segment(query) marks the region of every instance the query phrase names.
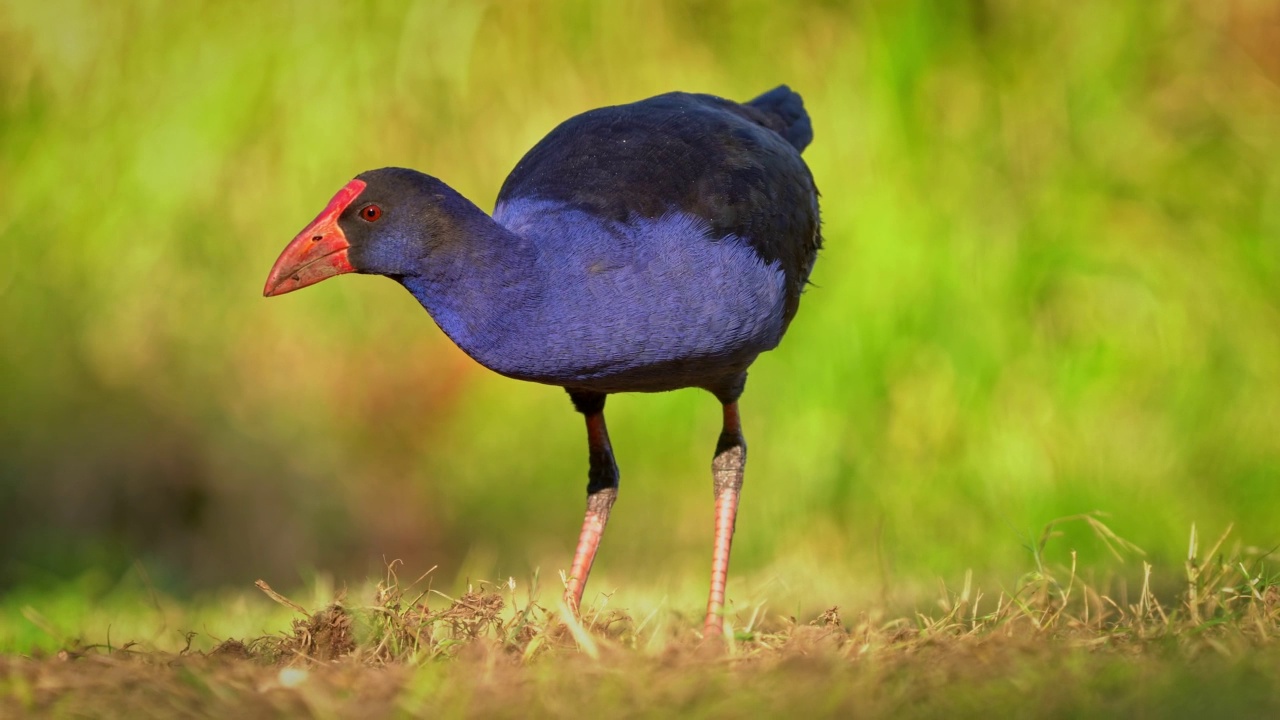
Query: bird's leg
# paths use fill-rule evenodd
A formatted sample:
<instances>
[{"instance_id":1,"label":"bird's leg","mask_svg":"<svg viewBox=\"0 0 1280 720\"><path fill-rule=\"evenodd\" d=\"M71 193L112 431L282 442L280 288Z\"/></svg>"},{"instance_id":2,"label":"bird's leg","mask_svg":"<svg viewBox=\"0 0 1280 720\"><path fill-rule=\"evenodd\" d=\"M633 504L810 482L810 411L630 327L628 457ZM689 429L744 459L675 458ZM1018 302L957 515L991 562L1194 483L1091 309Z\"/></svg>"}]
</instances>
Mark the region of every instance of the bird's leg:
<instances>
[{"instance_id":1,"label":"bird's leg","mask_svg":"<svg viewBox=\"0 0 1280 720\"><path fill-rule=\"evenodd\" d=\"M741 428L736 400L723 405L723 427L717 445L712 465L715 496L715 533L710 593L704 627L704 636L719 635L723 628L723 610L730 553L746 458L746 445Z\"/></svg>"},{"instance_id":2,"label":"bird's leg","mask_svg":"<svg viewBox=\"0 0 1280 720\"><path fill-rule=\"evenodd\" d=\"M612 507L616 499L619 481L619 473L613 455L603 413L605 395L597 393L580 393L570 391L575 406L585 417L589 448L588 498L584 521L565 589L564 600L573 613L578 612L591 568Z\"/></svg>"}]
</instances>

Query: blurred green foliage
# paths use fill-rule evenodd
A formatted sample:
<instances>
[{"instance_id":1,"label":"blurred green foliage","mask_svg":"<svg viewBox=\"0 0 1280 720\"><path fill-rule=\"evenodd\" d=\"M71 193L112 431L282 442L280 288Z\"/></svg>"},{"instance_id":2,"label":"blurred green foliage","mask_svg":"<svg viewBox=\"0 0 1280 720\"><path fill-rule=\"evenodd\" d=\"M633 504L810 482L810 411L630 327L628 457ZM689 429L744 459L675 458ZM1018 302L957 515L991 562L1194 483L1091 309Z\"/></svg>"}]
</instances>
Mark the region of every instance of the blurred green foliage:
<instances>
[{"instance_id":1,"label":"blurred green foliage","mask_svg":"<svg viewBox=\"0 0 1280 720\"><path fill-rule=\"evenodd\" d=\"M1053 8L1014 2L566 2L122 3L14 0L0 5L0 355L0 586L14 591L94 569L111 577L141 559L158 585L179 590L271 577L280 586L316 567L360 579L391 556L456 575L545 573L567 565L583 508L586 456L582 424L559 389L509 381L478 367L454 348L406 292L382 278L344 278L268 303L259 292L274 256L346 180L365 169L400 164L437 175L485 208L522 152L573 113L680 88L745 99L785 81L804 95L817 134L806 156L822 190L826 248L787 340L755 364L742 407L751 452L733 573L815 593L814 604L912 590L972 568L984 576L1026 567L1026 538L1054 517L1100 508L1116 530L1157 556L1176 559L1192 521L1211 530L1235 521L1242 537L1276 543L1280 478L1280 38L1265 35L1265 3L1086 0ZM711 545L710 459L720 415L710 395L688 392L610 398L608 415L624 483L591 588L701 587ZM1083 533L1060 544L1097 558L1104 552Z\"/></svg>"}]
</instances>

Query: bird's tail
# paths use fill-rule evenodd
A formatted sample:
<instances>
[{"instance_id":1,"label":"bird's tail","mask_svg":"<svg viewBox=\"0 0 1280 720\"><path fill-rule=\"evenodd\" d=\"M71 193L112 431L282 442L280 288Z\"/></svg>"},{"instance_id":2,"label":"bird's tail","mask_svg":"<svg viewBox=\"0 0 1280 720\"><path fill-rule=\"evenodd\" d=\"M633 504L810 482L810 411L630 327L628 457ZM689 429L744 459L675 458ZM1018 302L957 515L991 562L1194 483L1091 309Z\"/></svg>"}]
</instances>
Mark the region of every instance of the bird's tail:
<instances>
[{"instance_id":1,"label":"bird's tail","mask_svg":"<svg viewBox=\"0 0 1280 720\"><path fill-rule=\"evenodd\" d=\"M798 150L803 151L813 139L813 131L810 119L805 109L801 96L785 85L780 85L745 104L763 113L772 121L769 125Z\"/></svg>"}]
</instances>

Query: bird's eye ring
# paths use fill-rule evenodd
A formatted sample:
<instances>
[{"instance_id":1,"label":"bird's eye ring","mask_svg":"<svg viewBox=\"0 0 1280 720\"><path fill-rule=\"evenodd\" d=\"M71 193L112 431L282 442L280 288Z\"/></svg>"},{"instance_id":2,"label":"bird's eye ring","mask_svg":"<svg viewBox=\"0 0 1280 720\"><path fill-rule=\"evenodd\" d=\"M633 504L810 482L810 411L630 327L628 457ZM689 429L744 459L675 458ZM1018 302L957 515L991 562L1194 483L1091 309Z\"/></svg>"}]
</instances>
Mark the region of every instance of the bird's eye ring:
<instances>
[{"instance_id":1,"label":"bird's eye ring","mask_svg":"<svg viewBox=\"0 0 1280 720\"><path fill-rule=\"evenodd\" d=\"M362 208L359 212L361 218L369 222L375 222L382 216L382 210L377 204L369 204Z\"/></svg>"}]
</instances>

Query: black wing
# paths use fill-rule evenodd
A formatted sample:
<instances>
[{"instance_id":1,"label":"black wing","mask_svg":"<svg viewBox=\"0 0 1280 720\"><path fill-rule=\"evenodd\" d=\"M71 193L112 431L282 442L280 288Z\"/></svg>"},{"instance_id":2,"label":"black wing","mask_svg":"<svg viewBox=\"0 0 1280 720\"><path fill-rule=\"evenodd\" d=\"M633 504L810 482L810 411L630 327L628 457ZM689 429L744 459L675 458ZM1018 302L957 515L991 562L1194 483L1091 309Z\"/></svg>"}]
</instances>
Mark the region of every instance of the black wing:
<instances>
[{"instance_id":1,"label":"black wing","mask_svg":"<svg viewBox=\"0 0 1280 720\"><path fill-rule=\"evenodd\" d=\"M563 202L610 220L625 222L636 217L655 218L675 209L704 218L716 239L734 235L749 243L764 261L779 263L787 279L786 320L791 319L821 243L816 186L799 152L813 135L798 95L782 86L745 105L708 95L670 93L631 104L592 110L565 121L530 150L506 179L497 203L520 198L537 198Z\"/></svg>"}]
</instances>

